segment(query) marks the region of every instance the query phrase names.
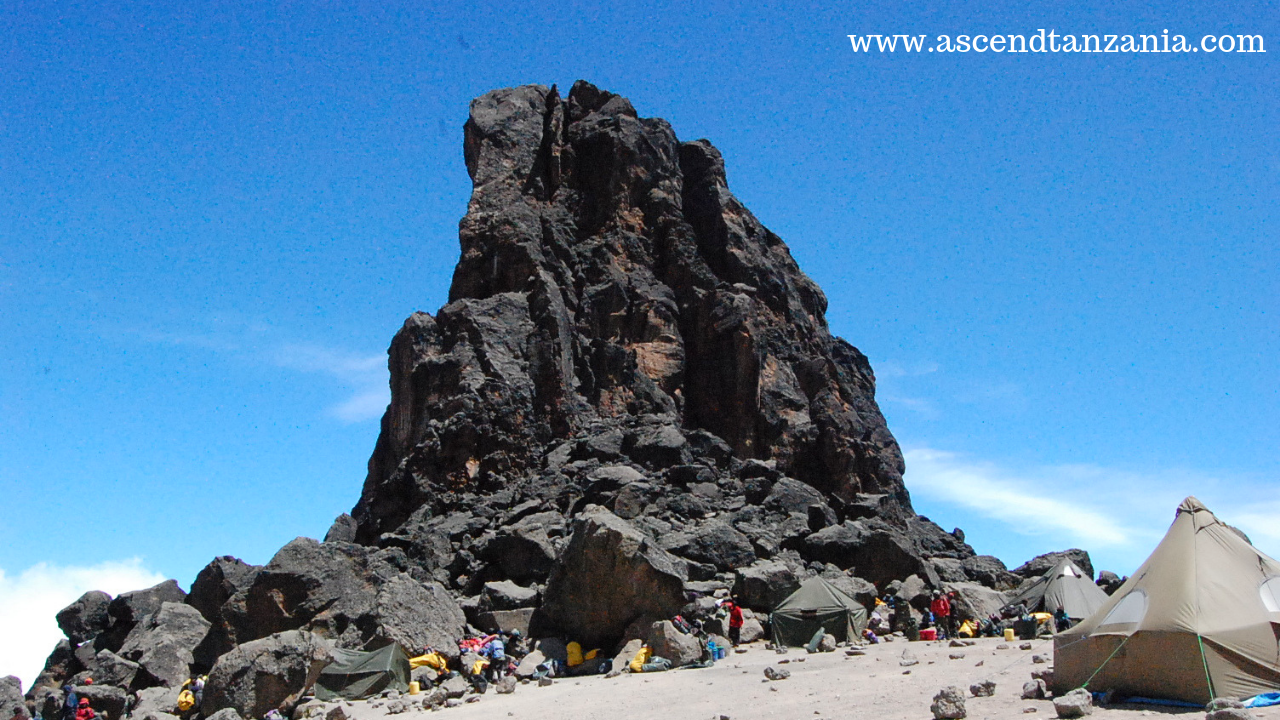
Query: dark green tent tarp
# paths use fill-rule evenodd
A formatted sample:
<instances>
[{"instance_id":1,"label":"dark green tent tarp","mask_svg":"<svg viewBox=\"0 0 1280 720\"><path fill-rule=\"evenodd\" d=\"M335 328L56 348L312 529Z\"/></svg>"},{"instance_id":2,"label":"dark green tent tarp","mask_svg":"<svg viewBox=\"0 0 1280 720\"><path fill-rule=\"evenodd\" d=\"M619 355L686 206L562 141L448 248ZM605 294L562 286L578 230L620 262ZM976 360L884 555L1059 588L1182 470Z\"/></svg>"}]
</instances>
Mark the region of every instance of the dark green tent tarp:
<instances>
[{"instance_id":1,"label":"dark green tent tarp","mask_svg":"<svg viewBox=\"0 0 1280 720\"><path fill-rule=\"evenodd\" d=\"M409 686L410 668L408 655L399 644L393 643L378 650L369 652L341 649L333 649L334 661L323 669L316 683L315 694L318 699L328 701L340 698L353 699L367 698L389 689L407 692Z\"/></svg>"},{"instance_id":2,"label":"dark green tent tarp","mask_svg":"<svg viewBox=\"0 0 1280 720\"><path fill-rule=\"evenodd\" d=\"M778 645L803 646L811 640L819 628L823 628L840 642L854 640L860 637L867 624L867 611L861 604L820 577L815 576L803 582L799 588L779 604L770 615L773 642Z\"/></svg>"},{"instance_id":3,"label":"dark green tent tarp","mask_svg":"<svg viewBox=\"0 0 1280 720\"><path fill-rule=\"evenodd\" d=\"M1107 596L1084 571L1069 560L1065 559L1019 592L1009 605L1021 604L1030 612L1044 612L1056 614L1059 609L1064 609L1070 619L1077 622L1089 617L1108 600Z\"/></svg>"}]
</instances>

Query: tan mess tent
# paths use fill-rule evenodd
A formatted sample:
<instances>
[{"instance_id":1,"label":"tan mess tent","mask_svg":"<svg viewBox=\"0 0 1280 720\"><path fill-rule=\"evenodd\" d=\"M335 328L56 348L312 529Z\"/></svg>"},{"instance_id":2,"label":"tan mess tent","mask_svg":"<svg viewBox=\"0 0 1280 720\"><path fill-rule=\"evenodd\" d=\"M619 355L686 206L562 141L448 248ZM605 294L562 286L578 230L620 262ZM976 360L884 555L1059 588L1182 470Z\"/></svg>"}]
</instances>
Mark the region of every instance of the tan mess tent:
<instances>
[{"instance_id":1,"label":"tan mess tent","mask_svg":"<svg viewBox=\"0 0 1280 720\"><path fill-rule=\"evenodd\" d=\"M1204 704L1216 697L1244 698L1280 689L1280 564L1252 546L1238 531L1222 522L1193 496L1181 502L1172 526L1150 557L1092 616L1070 630L1055 636L1054 693L1063 693L1082 686L1094 692L1112 690L1120 697L1146 697Z\"/></svg>"},{"instance_id":2,"label":"tan mess tent","mask_svg":"<svg viewBox=\"0 0 1280 720\"><path fill-rule=\"evenodd\" d=\"M1021 604L1028 612L1044 612L1056 615L1059 609L1063 609L1071 620L1079 621L1089 617L1107 601L1108 597L1082 569L1068 559L1064 559L1051 569L1019 591L1010 604L1015 605Z\"/></svg>"}]
</instances>

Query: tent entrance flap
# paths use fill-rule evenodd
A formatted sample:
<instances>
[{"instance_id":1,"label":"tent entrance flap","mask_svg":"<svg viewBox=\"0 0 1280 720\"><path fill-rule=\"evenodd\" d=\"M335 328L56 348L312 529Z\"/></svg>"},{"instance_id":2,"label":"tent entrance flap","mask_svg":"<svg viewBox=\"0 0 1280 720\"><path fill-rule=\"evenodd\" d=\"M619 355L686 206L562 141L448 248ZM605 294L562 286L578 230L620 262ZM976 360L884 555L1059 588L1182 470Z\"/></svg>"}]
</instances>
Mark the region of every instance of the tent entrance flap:
<instances>
[{"instance_id":1,"label":"tent entrance flap","mask_svg":"<svg viewBox=\"0 0 1280 720\"><path fill-rule=\"evenodd\" d=\"M390 689L406 692L409 686L410 669L408 655L399 644L393 643L378 650L368 652L340 649L333 650L334 661L324 668L316 682L315 693L318 699L328 701L340 698L351 699L367 698Z\"/></svg>"}]
</instances>

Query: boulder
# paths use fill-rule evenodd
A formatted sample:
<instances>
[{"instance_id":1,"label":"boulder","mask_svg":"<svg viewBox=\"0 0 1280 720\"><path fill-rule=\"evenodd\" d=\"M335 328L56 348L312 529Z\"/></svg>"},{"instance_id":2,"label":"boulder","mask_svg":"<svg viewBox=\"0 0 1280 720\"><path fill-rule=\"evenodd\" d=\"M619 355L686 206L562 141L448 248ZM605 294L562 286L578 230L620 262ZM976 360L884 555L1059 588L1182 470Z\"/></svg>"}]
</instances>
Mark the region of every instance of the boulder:
<instances>
[{"instance_id":1,"label":"boulder","mask_svg":"<svg viewBox=\"0 0 1280 720\"><path fill-rule=\"evenodd\" d=\"M534 616L532 632L540 633L539 621L590 647L609 645L620 640L629 624L642 617L661 618L676 615L685 603L683 589L688 574L684 563L663 550L628 523L603 508L592 506L575 519L571 538L547 584L540 613Z\"/></svg>"},{"instance_id":2,"label":"boulder","mask_svg":"<svg viewBox=\"0 0 1280 720\"><path fill-rule=\"evenodd\" d=\"M792 569L782 562L774 560L758 560L750 565L736 569L733 593L744 607L765 611L770 611L801 586L800 581Z\"/></svg>"},{"instance_id":3,"label":"boulder","mask_svg":"<svg viewBox=\"0 0 1280 720\"><path fill-rule=\"evenodd\" d=\"M11 710L16 707L23 707L25 712L25 700L20 679L15 676L0 677L0 713L12 718Z\"/></svg>"},{"instance_id":4,"label":"boulder","mask_svg":"<svg viewBox=\"0 0 1280 720\"><path fill-rule=\"evenodd\" d=\"M628 640L615 655L613 661L611 672L624 672L628 670L630 662L643 646L643 641L639 638Z\"/></svg>"},{"instance_id":5,"label":"boulder","mask_svg":"<svg viewBox=\"0 0 1280 720\"><path fill-rule=\"evenodd\" d=\"M261 567L248 564L237 558L230 556L221 556L214 559L198 573L185 599L186 603L197 610L208 621L215 624L221 622L221 608L232 596L251 585Z\"/></svg>"},{"instance_id":6,"label":"boulder","mask_svg":"<svg viewBox=\"0 0 1280 720\"><path fill-rule=\"evenodd\" d=\"M174 580L170 579L147 589L123 593L111 601L108 606L108 613L110 617L110 627L100 635L95 644L99 649L119 650L134 627L148 616L160 610L162 604L167 602L184 603L186 594Z\"/></svg>"},{"instance_id":7,"label":"boulder","mask_svg":"<svg viewBox=\"0 0 1280 720\"><path fill-rule=\"evenodd\" d=\"M130 697L126 690L108 685L94 684L92 685L77 685L73 687L78 697L89 699L91 707L100 715L104 712L109 715L109 720L120 720L124 715L124 711Z\"/></svg>"},{"instance_id":8,"label":"boulder","mask_svg":"<svg viewBox=\"0 0 1280 720\"><path fill-rule=\"evenodd\" d=\"M352 516L346 513L341 513L334 521L325 536L324 542L355 542L358 532L358 524Z\"/></svg>"},{"instance_id":9,"label":"boulder","mask_svg":"<svg viewBox=\"0 0 1280 720\"><path fill-rule=\"evenodd\" d=\"M177 704L180 688L153 687L137 690L137 700L130 713L131 717L143 720L152 715L157 716L157 720L168 720L158 716L167 714L172 715L177 714Z\"/></svg>"},{"instance_id":10,"label":"boulder","mask_svg":"<svg viewBox=\"0 0 1280 720\"><path fill-rule=\"evenodd\" d=\"M544 526L535 521L521 523L501 529L479 549L478 556L483 560L495 566L502 576L519 583L544 583L555 565L556 554Z\"/></svg>"},{"instance_id":11,"label":"boulder","mask_svg":"<svg viewBox=\"0 0 1280 720\"><path fill-rule=\"evenodd\" d=\"M666 549L676 555L696 562L710 564L720 571L725 571L749 565L757 559L749 538L725 521L717 519L699 524L691 532L679 534L672 542L664 545Z\"/></svg>"},{"instance_id":12,"label":"boulder","mask_svg":"<svg viewBox=\"0 0 1280 720\"><path fill-rule=\"evenodd\" d=\"M475 617L474 623L477 628L486 633L494 633L518 630L523 636L528 637L531 620L534 613L534 608L523 608L516 610L478 612Z\"/></svg>"},{"instance_id":13,"label":"boulder","mask_svg":"<svg viewBox=\"0 0 1280 720\"><path fill-rule=\"evenodd\" d=\"M74 602L61 610L55 615L58 626L72 643L77 645L89 641L108 628L110 621L108 610L112 597L106 593L99 591L88 591Z\"/></svg>"},{"instance_id":14,"label":"boulder","mask_svg":"<svg viewBox=\"0 0 1280 720\"><path fill-rule=\"evenodd\" d=\"M939 691L933 698L930 710L936 720L961 720L967 716L965 705L965 696L958 686L949 686Z\"/></svg>"},{"instance_id":15,"label":"boulder","mask_svg":"<svg viewBox=\"0 0 1280 720\"><path fill-rule=\"evenodd\" d=\"M470 684L460 675L452 675L438 686L443 692L447 699L456 699L464 697L470 688Z\"/></svg>"},{"instance_id":16,"label":"boulder","mask_svg":"<svg viewBox=\"0 0 1280 720\"><path fill-rule=\"evenodd\" d=\"M790 672L786 669L769 666L764 669L764 674L767 679L771 681L778 681L788 679L790 676Z\"/></svg>"},{"instance_id":17,"label":"boulder","mask_svg":"<svg viewBox=\"0 0 1280 720\"><path fill-rule=\"evenodd\" d=\"M194 661L194 650L204 638L211 625L196 608L182 603L164 602L158 610L138 623L128 636L118 653L126 659L137 663L148 676L147 685L163 685L169 687L180 687L191 675L191 665Z\"/></svg>"},{"instance_id":18,"label":"boulder","mask_svg":"<svg viewBox=\"0 0 1280 720\"><path fill-rule=\"evenodd\" d=\"M989 679L985 679L970 686L970 690L974 697L989 697L995 694L996 683Z\"/></svg>"},{"instance_id":19,"label":"boulder","mask_svg":"<svg viewBox=\"0 0 1280 720\"><path fill-rule=\"evenodd\" d=\"M224 708L234 708L242 717L261 718L272 709L279 709L300 698L304 691L313 685L320 672L334 658L321 638L309 632L295 630L279 633L240 645L218 659L208 678L203 696L201 711L206 717Z\"/></svg>"},{"instance_id":20,"label":"boulder","mask_svg":"<svg viewBox=\"0 0 1280 720\"><path fill-rule=\"evenodd\" d=\"M233 708L225 708L207 716L206 720L244 720L240 714Z\"/></svg>"},{"instance_id":21,"label":"boulder","mask_svg":"<svg viewBox=\"0 0 1280 720\"><path fill-rule=\"evenodd\" d=\"M703 654L702 643L693 635L681 632L669 621L664 620L652 624L649 631L647 642L652 649L655 656L666 658L671 661L673 668L691 664L700 660Z\"/></svg>"},{"instance_id":22,"label":"boulder","mask_svg":"<svg viewBox=\"0 0 1280 720\"><path fill-rule=\"evenodd\" d=\"M829 526L804 538L804 552L807 557L845 569L879 586L895 579L902 579L916 573L927 580L936 588L940 583L933 568L917 554L907 536L894 528L874 520L857 520Z\"/></svg>"},{"instance_id":23,"label":"boulder","mask_svg":"<svg viewBox=\"0 0 1280 720\"><path fill-rule=\"evenodd\" d=\"M968 580L993 589L1003 591L1008 591L1017 587L1023 578L1010 572L1002 561L991 555L976 555L961 560L961 568Z\"/></svg>"},{"instance_id":24,"label":"boulder","mask_svg":"<svg viewBox=\"0 0 1280 720\"><path fill-rule=\"evenodd\" d=\"M1003 592L975 583L964 582L944 584L943 590L953 591L956 595L953 605L961 618L984 618L997 613L1008 603L1009 597Z\"/></svg>"},{"instance_id":25,"label":"boulder","mask_svg":"<svg viewBox=\"0 0 1280 720\"><path fill-rule=\"evenodd\" d=\"M518 683L516 677L512 675L506 675L493 684L496 694L511 694L515 692Z\"/></svg>"},{"instance_id":26,"label":"boulder","mask_svg":"<svg viewBox=\"0 0 1280 720\"><path fill-rule=\"evenodd\" d=\"M49 690L60 692L63 685L76 673L83 669L83 665L76 655L76 649L68 639L60 639L53 650L46 659L44 667L32 684L27 694L33 696L40 691ZM51 717L42 712L42 717ZM90 644L86 647L92 648Z\"/></svg>"},{"instance_id":27,"label":"boulder","mask_svg":"<svg viewBox=\"0 0 1280 720\"><path fill-rule=\"evenodd\" d=\"M753 617L748 618L744 617L744 621L740 631L740 643L744 644L757 641L765 637L765 629L761 621Z\"/></svg>"},{"instance_id":28,"label":"boulder","mask_svg":"<svg viewBox=\"0 0 1280 720\"><path fill-rule=\"evenodd\" d=\"M1044 681L1039 679L1034 679L1023 684L1021 699L1033 699L1038 700L1047 698L1047 687Z\"/></svg>"},{"instance_id":29,"label":"boulder","mask_svg":"<svg viewBox=\"0 0 1280 720\"><path fill-rule=\"evenodd\" d=\"M1128 578L1122 578L1113 572L1104 570L1099 572L1096 584L1108 595L1114 594L1124 582Z\"/></svg>"},{"instance_id":30,"label":"boulder","mask_svg":"<svg viewBox=\"0 0 1280 720\"><path fill-rule=\"evenodd\" d=\"M1078 688L1052 700L1058 717L1066 719L1077 718L1092 714L1093 709L1091 693L1087 690L1082 688Z\"/></svg>"},{"instance_id":31,"label":"boulder","mask_svg":"<svg viewBox=\"0 0 1280 720\"><path fill-rule=\"evenodd\" d=\"M334 641L339 647L360 648L392 640L412 649L432 645L451 658L457 658L457 642L464 634L466 618L454 598L437 582L419 582L399 568L397 550L376 550L345 543L321 543L309 538L297 538L281 549L255 577L249 588L237 592L221 609L228 638L238 643L289 630L304 629Z\"/></svg>"},{"instance_id":32,"label":"boulder","mask_svg":"<svg viewBox=\"0 0 1280 720\"><path fill-rule=\"evenodd\" d=\"M130 688L141 667L138 663L129 660L108 650L102 650L96 654L94 667L89 671L95 683L117 686L123 688Z\"/></svg>"},{"instance_id":33,"label":"boulder","mask_svg":"<svg viewBox=\"0 0 1280 720\"><path fill-rule=\"evenodd\" d=\"M536 606L538 597L538 592L536 588L527 588L510 581L498 581L485 583L482 593L485 602L490 609L501 611L507 611Z\"/></svg>"},{"instance_id":34,"label":"boulder","mask_svg":"<svg viewBox=\"0 0 1280 720\"><path fill-rule=\"evenodd\" d=\"M1074 563L1090 577L1091 581L1094 577L1094 569L1088 552L1077 548L1067 550L1052 552L1037 556L1011 571L1022 578L1037 578L1054 567L1064 559L1068 559Z\"/></svg>"}]
</instances>

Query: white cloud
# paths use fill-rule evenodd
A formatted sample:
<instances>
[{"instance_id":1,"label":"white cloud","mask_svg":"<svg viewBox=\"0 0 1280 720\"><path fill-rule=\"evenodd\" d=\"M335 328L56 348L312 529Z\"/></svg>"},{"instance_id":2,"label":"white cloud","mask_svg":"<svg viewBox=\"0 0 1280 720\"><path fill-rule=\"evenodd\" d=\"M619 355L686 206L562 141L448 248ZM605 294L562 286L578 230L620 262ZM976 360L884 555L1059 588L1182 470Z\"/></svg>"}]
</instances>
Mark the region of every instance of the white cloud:
<instances>
[{"instance_id":1,"label":"white cloud","mask_svg":"<svg viewBox=\"0 0 1280 720\"><path fill-rule=\"evenodd\" d=\"M63 635L56 623L55 614L89 590L101 590L112 595L152 586L164 580L163 576L145 568L138 557L128 560L106 562L91 566L61 566L39 563L12 577L0 568L0 675L13 674L22 679L24 692L38 675L49 653Z\"/></svg>"},{"instance_id":2,"label":"white cloud","mask_svg":"<svg viewBox=\"0 0 1280 720\"><path fill-rule=\"evenodd\" d=\"M992 464L962 460L957 454L924 448L906 451L907 482L909 490L961 505L1029 533L1051 532L1069 535L1088 545L1116 545L1128 543L1131 535L1117 519L1087 508L1076 499L1058 499L1060 483L1010 476Z\"/></svg>"},{"instance_id":3,"label":"white cloud","mask_svg":"<svg viewBox=\"0 0 1280 720\"><path fill-rule=\"evenodd\" d=\"M1226 477L1180 468L1146 468L1136 470L1081 463L1013 468L1005 464L966 457L960 454L924 447L905 449L907 487L914 496L958 506L1004 528L1014 535L1051 540L1061 548L1079 547L1100 553L1119 568L1136 567L1164 536L1182 499L1194 494L1222 520L1244 529L1259 549L1274 556L1280 544L1280 501L1273 500L1279 488L1274 480L1243 477Z\"/></svg>"},{"instance_id":4,"label":"white cloud","mask_svg":"<svg viewBox=\"0 0 1280 720\"><path fill-rule=\"evenodd\" d=\"M305 372L321 373L333 377L352 394L347 399L327 409L330 415L346 423L355 423L381 417L389 402L390 394L388 383L387 361L385 355L360 355L309 344L290 344L282 347L273 359L279 366Z\"/></svg>"}]
</instances>

